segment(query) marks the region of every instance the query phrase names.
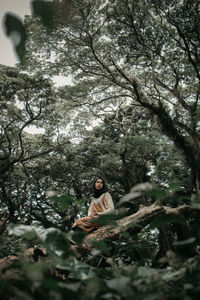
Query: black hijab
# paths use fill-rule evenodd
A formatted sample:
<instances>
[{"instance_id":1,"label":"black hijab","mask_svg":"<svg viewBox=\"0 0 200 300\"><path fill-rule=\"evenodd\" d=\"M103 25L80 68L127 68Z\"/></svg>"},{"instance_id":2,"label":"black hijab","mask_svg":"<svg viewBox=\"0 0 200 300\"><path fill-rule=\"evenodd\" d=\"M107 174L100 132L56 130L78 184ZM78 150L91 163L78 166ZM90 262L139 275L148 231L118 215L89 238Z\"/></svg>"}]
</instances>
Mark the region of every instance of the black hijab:
<instances>
[{"instance_id":1,"label":"black hijab","mask_svg":"<svg viewBox=\"0 0 200 300\"><path fill-rule=\"evenodd\" d=\"M102 177L98 177L94 182L93 186L94 190L93 197L95 198L99 198L102 194L106 192L106 187L104 179ZM101 179L103 183L103 187L99 190L95 188L95 184L98 179Z\"/></svg>"}]
</instances>

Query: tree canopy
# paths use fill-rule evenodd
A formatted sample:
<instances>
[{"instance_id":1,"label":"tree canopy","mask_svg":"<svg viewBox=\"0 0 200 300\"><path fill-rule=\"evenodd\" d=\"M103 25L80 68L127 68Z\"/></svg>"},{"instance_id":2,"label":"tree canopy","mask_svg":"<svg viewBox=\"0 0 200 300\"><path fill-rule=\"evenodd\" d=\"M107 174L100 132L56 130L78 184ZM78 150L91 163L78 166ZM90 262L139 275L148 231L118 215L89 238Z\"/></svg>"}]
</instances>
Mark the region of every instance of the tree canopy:
<instances>
[{"instance_id":1,"label":"tree canopy","mask_svg":"<svg viewBox=\"0 0 200 300\"><path fill-rule=\"evenodd\" d=\"M144 107L154 116L155 122L162 132L172 140L183 152L192 171L194 185L197 191L199 182L199 107L198 103L199 95L199 69L198 56L199 32L198 21L199 5L198 1L184 1L184 3L175 1L146 1L113 1L109 3L102 1L82 2L72 1L68 18L64 20L62 15L56 19L56 26L54 31L47 36L43 27L38 24L36 32L34 19L27 19L26 23L31 37L28 42L27 62L30 62L31 67L41 68L51 74L58 74L69 75L73 77L74 86L67 88L64 94L65 99L69 101L72 106L82 105L90 107L99 104L95 110L97 114L100 109L115 105L119 101L124 104L127 100L132 106ZM33 50L37 47L37 53Z\"/></svg>"},{"instance_id":2,"label":"tree canopy","mask_svg":"<svg viewBox=\"0 0 200 300\"><path fill-rule=\"evenodd\" d=\"M178 292L182 298L199 299L199 246L200 143L199 134L200 119L199 108L200 78L199 68L200 4L198 0L173 1L131 0L33 1L32 3L33 12L31 16L26 16L23 24L15 17L7 13L5 25L9 36L14 29L22 36L20 44L16 49L21 61L15 68L0 65L0 104L1 108L0 155L0 271L1 277L0 294L3 298L7 292L7 299L64 299L68 297L79 299L176 299ZM71 226L76 219L86 215L93 190L93 181L98 176L104 177L115 204L115 214L102 216L98 220L102 226L96 231L86 236L83 232L70 233ZM62 76L69 79L69 84L57 86L54 76ZM42 130L40 134L31 134L27 129L33 125Z\"/></svg>"}]
</instances>

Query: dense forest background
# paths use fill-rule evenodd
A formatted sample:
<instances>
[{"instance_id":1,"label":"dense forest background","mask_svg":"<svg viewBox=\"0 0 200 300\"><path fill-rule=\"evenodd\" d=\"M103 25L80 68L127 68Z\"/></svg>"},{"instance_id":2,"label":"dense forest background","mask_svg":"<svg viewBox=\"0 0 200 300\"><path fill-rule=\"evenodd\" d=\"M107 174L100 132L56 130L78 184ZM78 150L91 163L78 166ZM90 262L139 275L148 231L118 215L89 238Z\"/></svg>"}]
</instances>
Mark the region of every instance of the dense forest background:
<instances>
[{"instance_id":1,"label":"dense forest background","mask_svg":"<svg viewBox=\"0 0 200 300\"><path fill-rule=\"evenodd\" d=\"M13 31L22 38L15 48L21 62L13 68L0 64L1 129L0 134L0 218L0 296L9 299L64 299L69 296L73 299L167 299L199 299L200 287L200 228L200 102L200 4L198 0L169 1L137 0L100 0L32 1L32 15L25 17L24 24L14 15L6 14L5 27L9 36L13 38ZM93 182L98 176L104 177L116 207L115 214L102 219L102 224L116 228L118 220L143 211L145 223L135 222L115 238L93 242L94 249L81 249L84 234L80 232L74 233L73 238L80 247L79 251L73 251L68 239L73 222L80 216L85 216L90 202ZM144 207L160 207L159 214L148 219ZM69 79L69 85L56 86L54 76L62 76ZM25 130L33 125L42 130L40 134L30 134ZM164 206L170 213L164 213Z\"/></svg>"}]
</instances>

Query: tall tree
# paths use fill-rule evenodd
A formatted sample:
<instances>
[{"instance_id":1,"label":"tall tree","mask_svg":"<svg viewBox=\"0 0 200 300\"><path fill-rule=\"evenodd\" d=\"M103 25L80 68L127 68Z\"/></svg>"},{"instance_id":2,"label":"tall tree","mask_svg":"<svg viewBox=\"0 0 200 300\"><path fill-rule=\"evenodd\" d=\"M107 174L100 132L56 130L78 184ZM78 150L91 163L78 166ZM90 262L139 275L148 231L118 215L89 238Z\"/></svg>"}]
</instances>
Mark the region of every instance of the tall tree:
<instances>
[{"instance_id":1,"label":"tall tree","mask_svg":"<svg viewBox=\"0 0 200 300\"><path fill-rule=\"evenodd\" d=\"M144 1L114 0L110 2L100 1L79 1L73 0L70 6L70 15L65 19L62 14L57 13L55 29L47 36L44 29L37 23L35 18L27 18L26 23L29 33L27 58L26 62L31 67L36 66L51 74L72 75L74 86L65 90L65 97L72 106L83 106L90 108L98 104L94 110L98 113L100 108L108 107L108 103L114 106L118 99L129 102L132 106L137 105L144 107L154 116L155 123L164 135L168 136L184 154L192 171L193 183L196 190L200 194L200 157L199 124L199 94L200 90L199 55L199 0L185 1L154 1L150 0Z\"/></svg>"},{"instance_id":2,"label":"tall tree","mask_svg":"<svg viewBox=\"0 0 200 300\"><path fill-rule=\"evenodd\" d=\"M27 187L30 177L30 169L32 169L37 159L54 151L58 145L46 134L41 134L34 136L26 132L26 128L32 124L40 128L45 126L48 122L52 111L54 101L52 88L51 84L48 80L38 76L29 76L18 71L18 69L0 65L0 95L1 99L0 104L1 109L0 132L0 142L1 146L0 153L0 171L1 175L0 182L0 193L1 209L9 211L10 221L15 221L22 212L24 204L27 200L29 193Z\"/></svg>"}]
</instances>

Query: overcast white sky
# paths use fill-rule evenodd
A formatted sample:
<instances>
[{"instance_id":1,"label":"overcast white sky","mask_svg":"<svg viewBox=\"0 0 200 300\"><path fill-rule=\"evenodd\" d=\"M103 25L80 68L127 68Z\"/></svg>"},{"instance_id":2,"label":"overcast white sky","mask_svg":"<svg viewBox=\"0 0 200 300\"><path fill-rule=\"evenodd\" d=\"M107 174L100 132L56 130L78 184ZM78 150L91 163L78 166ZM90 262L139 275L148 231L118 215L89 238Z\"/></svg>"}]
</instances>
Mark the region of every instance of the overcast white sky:
<instances>
[{"instance_id":1,"label":"overcast white sky","mask_svg":"<svg viewBox=\"0 0 200 300\"><path fill-rule=\"evenodd\" d=\"M0 19L1 23L0 30L0 64L4 64L10 66L14 66L18 61L18 59L13 49L12 44L9 38L5 35L3 23L4 23L4 17L7 12L9 12L15 14L23 20L24 16L24 15L29 14L31 13L31 9L30 5L31 1L29 0L0 0Z\"/></svg>"},{"instance_id":2,"label":"overcast white sky","mask_svg":"<svg viewBox=\"0 0 200 300\"><path fill-rule=\"evenodd\" d=\"M5 34L4 29L4 18L6 13L9 12L14 14L21 18L22 22L23 20L25 15L27 15L31 14L31 0L0 0L0 23L1 21L0 30L0 64L2 64L10 66L15 66L16 63L19 62L18 58L15 54L15 52L12 46L12 43L9 37ZM53 79L57 86L71 83L70 78L68 78L61 76L54 76L54 78Z\"/></svg>"},{"instance_id":3,"label":"overcast white sky","mask_svg":"<svg viewBox=\"0 0 200 300\"><path fill-rule=\"evenodd\" d=\"M9 12L14 14L21 18L22 22L23 20L25 15L27 15L31 14L31 0L0 0L0 23L1 21L0 28L0 64L3 64L9 66L15 66L15 64L19 62L12 45L10 38L8 38L4 31L4 18L6 13ZM70 83L70 79L60 76L56 76L54 77L54 81L59 87L59 85L68 84ZM30 132L32 133L39 132L37 131L39 130L32 126L30 126Z\"/></svg>"}]
</instances>

